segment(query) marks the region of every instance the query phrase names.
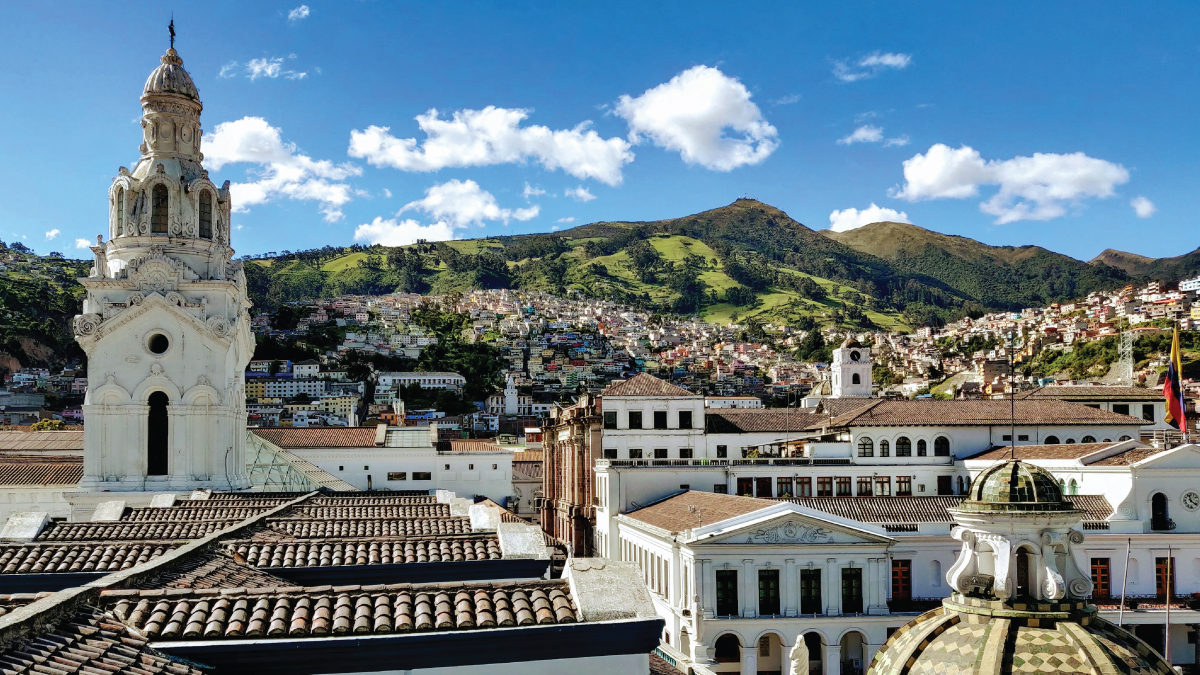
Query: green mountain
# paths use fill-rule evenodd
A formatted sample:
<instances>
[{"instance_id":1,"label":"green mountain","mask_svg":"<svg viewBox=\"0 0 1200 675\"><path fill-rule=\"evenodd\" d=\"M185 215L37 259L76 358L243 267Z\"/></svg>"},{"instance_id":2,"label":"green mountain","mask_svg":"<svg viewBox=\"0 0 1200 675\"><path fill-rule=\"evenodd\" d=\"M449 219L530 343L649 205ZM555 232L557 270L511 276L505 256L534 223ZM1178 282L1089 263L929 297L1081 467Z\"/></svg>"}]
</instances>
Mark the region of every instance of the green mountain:
<instances>
[{"instance_id":1,"label":"green mountain","mask_svg":"<svg viewBox=\"0 0 1200 675\"><path fill-rule=\"evenodd\" d=\"M1177 281L1182 279L1193 278L1200 275L1200 247L1193 251L1184 255L1157 259L1111 249L1107 249L1093 259L1092 264L1103 264L1118 268L1131 275L1166 281Z\"/></svg>"},{"instance_id":2,"label":"green mountain","mask_svg":"<svg viewBox=\"0 0 1200 675\"><path fill-rule=\"evenodd\" d=\"M92 261L69 260L56 253L49 256L39 256L17 242L8 247L0 243L0 335L0 375L25 367L61 365L69 360L82 359L83 354L74 341L70 326L71 320L80 310L85 290L75 280L87 274Z\"/></svg>"},{"instance_id":3,"label":"green mountain","mask_svg":"<svg viewBox=\"0 0 1200 675\"><path fill-rule=\"evenodd\" d=\"M1036 246L992 246L964 237L940 234L907 223L879 222L844 232L823 231L824 235L856 250L888 261L898 272L943 283L963 296L991 308L1008 309L1045 305L1058 300L1083 296L1092 291L1119 287L1127 282L1129 274L1125 271L1101 262L1086 263Z\"/></svg>"}]
</instances>

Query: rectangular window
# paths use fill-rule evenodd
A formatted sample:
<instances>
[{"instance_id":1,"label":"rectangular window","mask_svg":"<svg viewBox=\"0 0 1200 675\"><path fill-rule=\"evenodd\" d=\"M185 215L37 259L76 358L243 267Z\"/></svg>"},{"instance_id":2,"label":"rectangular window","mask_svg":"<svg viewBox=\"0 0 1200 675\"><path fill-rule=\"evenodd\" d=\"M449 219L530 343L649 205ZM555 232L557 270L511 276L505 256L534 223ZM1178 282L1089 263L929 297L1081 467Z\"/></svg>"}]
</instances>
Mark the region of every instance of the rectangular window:
<instances>
[{"instance_id":1,"label":"rectangular window","mask_svg":"<svg viewBox=\"0 0 1200 675\"><path fill-rule=\"evenodd\" d=\"M629 449L629 459L642 459L642 449Z\"/></svg>"},{"instance_id":2,"label":"rectangular window","mask_svg":"<svg viewBox=\"0 0 1200 675\"><path fill-rule=\"evenodd\" d=\"M911 560L893 560L892 562L892 583L891 587L892 599L897 600L911 600Z\"/></svg>"},{"instance_id":3,"label":"rectangular window","mask_svg":"<svg viewBox=\"0 0 1200 675\"><path fill-rule=\"evenodd\" d=\"M679 427L681 429L692 429L692 411L688 410L683 411L679 411L678 415Z\"/></svg>"},{"instance_id":4,"label":"rectangular window","mask_svg":"<svg viewBox=\"0 0 1200 675\"><path fill-rule=\"evenodd\" d=\"M836 477L836 492L837 496L852 496L851 485L851 477Z\"/></svg>"},{"instance_id":5,"label":"rectangular window","mask_svg":"<svg viewBox=\"0 0 1200 675\"><path fill-rule=\"evenodd\" d=\"M774 569L770 570L758 570L758 586L759 598L758 615L763 616L774 616L780 614L779 570Z\"/></svg>"},{"instance_id":6,"label":"rectangular window","mask_svg":"<svg viewBox=\"0 0 1200 675\"><path fill-rule=\"evenodd\" d=\"M817 497L826 497L833 496L833 477L819 477L817 480Z\"/></svg>"},{"instance_id":7,"label":"rectangular window","mask_svg":"<svg viewBox=\"0 0 1200 675\"><path fill-rule=\"evenodd\" d=\"M1143 404L1142 409L1142 415L1143 419L1151 423L1155 422L1155 404Z\"/></svg>"},{"instance_id":8,"label":"rectangular window","mask_svg":"<svg viewBox=\"0 0 1200 675\"><path fill-rule=\"evenodd\" d=\"M792 477L781 477L776 479L776 493L780 498L793 497L792 484Z\"/></svg>"},{"instance_id":9,"label":"rectangular window","mask_svg":"<svg viewBox=\"0 0 1200 675\"><path fill-rule=\"evenodd\" d=\"M1029 435L1027 434L1019 434L1018 437L1018 441L1029 441Z\"/></svg>"},{"instance_id":10,"label":"rectangular window","mask_svg":"<svg viewBox=\"0 0 1200 675\"><path fill-rule=\"evenodd\" d=\"M665 448L659 448L654 450L654 457L657 459L668 459L668 450Z\"/></svg>"},{"instance_id":11,"label":"rectangular window","mask_svg":"<svg viewBox=\"0 0 1200 675\"><path fill-rule=\"evenodd\" d=\"M629 411L628 416L628 429L642 429L642 411Z\"/></svg>"},{"instance_id":12,"label":"rectangular window","mask_svg":"<svg viewBox=\"0 0 1200 675\"><path fill-rule=\"evenodd\" d=\"M755 496L761 498L772 498L772 481L770 477L755 477L756 491Z\"/></svg>"},{"instance_id":13,"label":"rectangular window","mask_svg":"<svg viewBox=\"0 0 1200 675\"><path fill-rule=\"evenodd\" d=\"M908 476L898 476L896 480L897 485L896 488L896 492L897 496L912 496L912 479Z\"/></svg>"},{"instance_id":14,"label":"rectangular window","mask_svg":"<svg viewBox=\"0 0 1200 675\"><path fill-rule=\"evenodd\" d=\"M857 478L857 496L872 496L872 478L867 476L861 476Z\"/></svg>"},{"instance_id":15,"label":"rectangular window","mask_svg":"<svg viewBox=\"0 0 1200 675\"><path fill-rule=\"evenodd\" d=\"M604 459L617 459L617 455L618 451L614 448L604 449Z\"/></svg>"},{"instance_id":16,"label":"rectangular window","mask_svg":"<svg viewBox=\"0 0 1200 675\"><path fill-rule=\"evenodd\" d=\"M841 608L842 614L861 614L863 610L862 577L862 568L842 568L842 601Z\"/></svg>"},{"instance_id":17,"label":"rectangular window","mask_svg":"<svg viewBox=\"0 0 1200 675\"><path fill-rule=\"evenodd\" d=\"M1009 434L1005 434L1003 435L1002 436L1002 440L1005 441L1011 441L1013 437Z\"/></svg>"},{"instance_id":18,"label":"rectangular window","mask_svg":"<svg viewBox=\"0 0 1200 675\"><path fill-rule=\"evenodd\" d=\"M738 477L736 485L737 495L750 497L753 496L754 485L753 484L753 479L748 477Z\"/></svg>"},{"instance_id":19,"label":"rectangular window","mask_svg":"<svg viewBox=\"0 0 1200 675\"><path fill-rule=\"evenodd\" d=\"M891 496L891 482L889 476L875 477L875 496Z\"/></svg>"},{"instance_id":20,"label":"rectangular window","mask_svg":"<svg viewBox=\"0 0 1200 675\"><path fill-rule=\"evenodd\" d=\"M387 472L387 481L402 481L407 480L407 472Z\"/></svg>"},{"instance_id":21,"label":"rectangular window","mask_svg":"<svg viewBox=\"0 0 1200 675\"><path fill-rule=\"evenodd\" d=\"M716 616L736 616L738 612L738 593L737 570L716 570Z\"/></svg>"},{"instance_id":22,"label":"rectangular window","mask_svg":"<svg viewBox=\"0 0 1200 675\"><path fill-rule=\"evenodd\" d=\"M1155 565L1156 593L1157 597L1175 596L1175 587L1176 566L1174 558L1169 559L1169 566L1167 557L1157 557ZM1171 581L1168 588L1168 579Z\"/></svg>"},{"instance_id":23,"label":"rectangular window","mask_svg":"<svg viewBox=\"0 0 1200 675\"><path fill-rule=\"evenodd\" d=\"M727 494L728 490L728 486L725 484L714 484L713 489L713 493L718 494Z\"/></svg>"},{"instance_id":24,"label":"rectangular window","mask_svg":"<svg viewBox=\"0 0 1200 675\"><path fill-rule=\"evenodd\" d=\"M812 615L823 614L821 580L821 569L802 569L800 574L801 586L800 613Z\"/></svg>"},{"instance_id":25,"label":"rectangular window","mask_svg":"<svg viewBox=\"0 0 1200 675\"><path fill-rule=\"evenodd\" d=\"M1130 408L1129 404L1112 404L1112 412L1125 415L1129 415Z\"/></svg>"},{"instance_id":26,"label":"rectangular window","mask_svg":"<svg viewBox=\"0 0 1200 675\"><path fill-rule=\"evenodd\" d=\"M654 429L667 429L667 411L653 411L653 417Z\"/></svg>"},{"instance_id":27,"label":"rectangular window","mask_svg":"<svg viewBox=\"0 0 1200 675\"><path fill-rule=\"evenodd\" d=\"M728 454L727 445L718 445L716 448L716 457L722 459L727 458Z\"/></svg>"},{"instance_id":28,"label":"rectangular window","mask_svg":"<svg viewBox=\"0 0 1200 675\"><path fill-rule=\"evenodd\" d=\"M679 490L690 490L690 484L680 484L679 488L681 489Z\"/></svg>"},{"instance_id":29,"label":"rectangular window","mask_svg":"<svg viewBox=\"0 0 1200 675\"><path fill-rule=\"evenodd\" d=\"M1111 596L1110 573L1110 558L1091 558L1091 575L1094 586L1093 591L1093 597L1102 598L1107 598Z\"/></svg>"},{"instance_id":30,"label":"rectangular window","mask_svg":"<svg viewBox=\"0 0 1200 675\"><path fill-rule=\"evenodd\" d=\"M617 429L617 415L616 411L605 411L603 414L603 429Z\"/></svg>"},{"instance_id":31,"label":"rectangular window","mask_svg":"<svg viewBox=\"0 0 1200 675\"><path fill-rule=\"evenodd\" d=\"M681 448L679 451L679 455L680 459L693 459L693 450L690 448Z\"/></svg>"},{"instance_id":32,"label":"rectangular window","mask_svg":"<svg viewBox=\"0 0 1200 675\"><path fill-rule=\"evenodd\" d=\"M428 481L432 480L432 476L431 472L413 472L413 480L418 481Z\"/></svg>"},{"instance_id":33,"label":"rectangular window","mask_svg":"<svg viewBox=\"0 0 1200 675\"><path fill-rule=\"evenodd\" d=\"M812 480L808 477L802 477L798 479L796 497L812 497Z\"/></svg>"}]
</instances>

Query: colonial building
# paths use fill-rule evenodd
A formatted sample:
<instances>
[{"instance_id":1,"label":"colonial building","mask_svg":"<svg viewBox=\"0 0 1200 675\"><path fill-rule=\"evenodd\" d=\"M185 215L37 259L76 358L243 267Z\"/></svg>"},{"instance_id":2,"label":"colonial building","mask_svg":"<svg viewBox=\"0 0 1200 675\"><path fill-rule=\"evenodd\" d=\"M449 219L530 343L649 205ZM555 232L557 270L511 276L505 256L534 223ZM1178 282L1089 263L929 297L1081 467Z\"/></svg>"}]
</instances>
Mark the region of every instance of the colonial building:
<instances>
[{"instance_id":1,"label":"colonial building","mask_svg":"<svg viewBox=\"0 0 1200 675\"><path fill-rule=\"evenodd\" d=\"M582 394L575 405L551 409L550 423L546 424L543 443L543 497L540 503L542 527L549 537L566 548L571 555L585 557L594 554L595 507L593 503L596 494L594 466L601 457L601 419L597 412L597 402L588 394Z\"/></svg>"}]
</instances>

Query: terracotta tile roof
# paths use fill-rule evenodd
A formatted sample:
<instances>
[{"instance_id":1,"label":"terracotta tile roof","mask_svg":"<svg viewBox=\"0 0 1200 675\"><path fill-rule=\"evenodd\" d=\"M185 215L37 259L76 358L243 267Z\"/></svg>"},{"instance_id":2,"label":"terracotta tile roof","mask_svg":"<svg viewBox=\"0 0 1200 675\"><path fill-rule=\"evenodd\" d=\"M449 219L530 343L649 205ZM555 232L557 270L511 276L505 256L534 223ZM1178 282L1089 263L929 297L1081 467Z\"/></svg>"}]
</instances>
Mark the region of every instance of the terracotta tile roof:
<instances>
[{"instance_id":1,"label":"terracotta tile roof","mask_svg":"<svg viewBox=\"0 0 1200 675\"><path fill-rule=\"evenodd\" d=\"M1149 447L1138 447L1129 449L1124 452L1090 463L1091 466L1128 466L1167 451L1164 449Z\"/></svg>"},{"instance_id":2,"label":"terracotta tile roof","mask_svg":"<svg viewBox=\"0 0 1200 675\"><path fill-rule=\"evenodd\" d=\"M513 462L543 462L544 452L538 449L537 451L523 451L514 453Z\"/></svg>"},{"instance_id":3,"label":"terracotta tile roof","mask_svg":"<svg viewBox=\"0 0 1200 675\"><path fill-rule=\"evenodd\" d=\"M501 559L502 555L497 537L492 536L432 539L410 539L391 541L339 541L335 540L272 542L243 541L226 544L225 551L241 555L249 564L259 568L339 566L439 562L454 562Z\"/></svg>"},{"instance_id":4,"label":"terracotta tile roof","mask_svg":"<svg viewBox=\"0 0 1200 675\"><path fill-rule=\"evenodd\" d=\"M0 455L0 485L17 486L77 485L82 478L83 468L83 456L59 455L13 455Z\"/></svg>"},{"instance_id":5,"label":"terracotta tile roof","mask_svg":"<svg viewBox=\"0 0 1200 675\"><path fill-rule=\"evenodd\" d=\"M793 498L782 500L835 515L867 523L952 523L953 519L947 510L958 505L964 497L960 496L895 496L891 497L827 497ZM1105 497L1097 495L1076 495L1065 498L1086 513L1083 520L1104 520L1112 514L1113 509Z\"/></svg>"},{"instance_id":6,"label":"terracotta tile roof","mask_svg":"<svg viewBox=\"0 0 1200 675\"><path fill-rule=\"evenodd\" d=\"M6 430L0 432L0 452L77 451L82 454L84 432L80 430L54 431L16 431Z\"/></svg>"},{"instance_id":7,"label":"terracotta tile roof","mask_svg":"<svg viewBox=\"0 0 1200 675\"><path fill-rule=\"evenodd\" d=\"M187 560L163 573L142 580L135 587L145 589L189 588L194 589L251 587L260 588L286 586L291 585L288 581L259 570L252 566L241 562L223 552L217 551L209 551Z\"/></svg>"},{"instance_id":8,"label":"terracotta tile roof","mask_svg":"<svg viewBox=\"0 0 1200 675\"><path fill-rule=\"evenodd\" d=\"M1087 443L1015 446L1015 458L1022 460L1067 460L1076 459L1112 446L1117 443L1111 442L1105 443ZM1010 446L1005 446L988 449L962 459L966 460L1006 460L1010 458Z\"/></svg>"},{"instance_id":9,"label":"terracotta tile roof","mask_svg":"<svg viewBox=\"0 0 1200 675\"><path fill-rule=\"evenodd\" d=\"M812 409L793 408L789 409L774 408L770 409L707 409L704 414L707 433L789 432L798 432L813 425L814 414ZM820 419L825 420L826 416L822 414Z\"/></svg>"},{"instance_id":10,"label":"terracotta tile roof","mask_svg":"<svg viewBox=\"0 0 1200 675\"><path fill-rule=\"evenodd\" d=\"M514 513L503 506L495 502L489 498L485 498L478 504L495 507L500 511L501 522L525 524L530 524L529 521ZM547 546L552 545L547 535Z\"/></svg>"},{"instance_id":11,"label":"terracotta tile roof","mask_svg":"<svg viewBox=\"0 0 1200 675\"><path fill-rule=\"evenodd\" d=\"M62 618L54 625L34 632L17 640L0 653L0 670L8 675L81 673L94 675L112 673L187 675L203 675L203 671L185 662L170 658L150 648L146 637L132 631L110 615L90 607L82 607L77 611Z\"/></svg>"},{"instance_id":12,"label":"terracotta tile roof","mask_svg":"<svg viewBox=\"0 0 1200 675\"><path fill-rule=\"evenodd\" d=\"M317 495L303 503L307 505L349 505L360 506L432 504L436 503L436 495L421 495L417 496L393 494L369 493L351 493L349 494L331 494Z\"/></svg>"},{"instance_id":13,"label":"terracotta tile roof","mask_svg":"<svg viewBox=\"0 0 1200 675\"><path fill-rule=\"evenodd\" d=\"M313 448L368 448L375 447L376 429L372 426L347 428L331 427L299 428L251 428L251 432L260 438L282 449Z\"/></svg>"},{"instance_id":14,"label":"terracotta tile roof","mask_svg":"<svg viewBox=\"0 0 1200 675\"><path fill-rule=\"evenodd\" d=\"M678 532L727 519L769 507L775 502L770 500L689 490L634 511L624 514L628 517L671 532Z\"/></svg>"},{"instance_id":15,"label":"terracotta tile roof","mask_svg":"<svg viewBox=\"0 0 1200 675\"><path fill-rule=\"evenodd\" d=\"M314 520L290 519L276 519L268 522L268 527L279 534L297 538L365 537L372 538L429 535L462 534L471 532L470 519L463 517L442 517L440 518L416 518L337 520L322 519Z\"/></svg>"},{"instance_id":16,"label":"terracotta tile roof","mask_svg":"<svg viewBox=\"0 0 1200 675\"><path fill-rule=\"evenodd\" d=\"M565 579L522 583L361 586L211 590L177 596L160 590L128 591L102 591L100 599L114 615L152 640L171 640L270 637L291 638L402 633L414 631L476 630L499 627L577 623L576 611Z\"/></svg>"},{"instance_id":17,"label":"terracotta tile roof","mask_svg":"<svg viewBox=\"0 0 1200 675\"><path fill-rule=\"evenodd\" d=\"M1093 402L1098 401L1159 401L1163 399L1161 391L1143 387L1119 386L1083 386L1053 385L1038 388L1017 394L1017 399L1035 399L1039 400L1052 399Z\"/></svg>"},{"instance_id":18,"label":"terracotta tile roof","mask_svg":"<svg viewBox=\"0 0 1200 675\"><path fill-rule=\"evenodd\" d=\"M646 373L639 373L626 380L613 380L601 393L601 397L698 397L699 395L673 384Z\"/></svg>"},{"instance_id":19,"label":"terracotta tile roof","mask_svg":"<svg viewBox=\"0 0 1200 675\"><path fill-rule=\"evenodd\" d=\"M453 439L449 441L452 452L497 452L501 450L500 446L493 440L485 439Z\"/></svg>"},{"instance_id":20,"label":"terracotta tile roof","mask_svg":"<svg viewBox=\"0 0 1200 675\"><path fill-rule=\"evenodd\" d=\"M42 541L156 541L196 539L237 524L242 520L208 520L210 521L150 523L93 523L89 522L73 523L59 522L52 525L41 533L36 540Z\"/></svg>"},{"instance_id":21,"label":"terracotta tile roof","mask_svg":"<svg viewBox=\"0 0 1200 675\"><path fill-rule=\"evenodd\" d=\"M226 506L225 503L219 502L206 507L194 508L183 506L156 508L128 508L121 518L121 522L189 522L213 520L244 520L264 512L280 504L256 507L246 506Z\"/></svg>"},{"instance_id":22,"label":"terracotta tile roof","mask_svg":"<svg viewBox=\"0 0 1200 675\"><path fill-rule=\"evenodd\" d=\"M518 472L531 479L536 480L543 478L543 463L540 461L513 461L513 467L514 473Z\"/></svg>"},{"instance_id":23,"label":"terracotta tile roof","mask_svg":"<svg viewBox=\"0 0 1200 675\"><path fill-rule=\"evenodd\" d=\"M335 505L315 505L301 504L288 510L285 514L281 514L280 518L325 519L360 519L411 518L447 518L451 516L449 504L425 504L359 505L355 504Z\"/></svg>"},{"instance_id":24,"label":"terracotta tile roof","mask_svg":"<svg viewBox=\"0 0 1200 675\"><path fill-rule=\"evenodd\" d=\"M1105 496L1101 495L1073 495L1064 497L1073 504L1077 508L1084 510L1086 513L1084 520L1095 521L1100 521L1105 520L1113 514L1114 509Z\"/></svg>"},{"instance_id":25,"label":"terracotta tile roof","mask_svg":"<svg viewBox=\"0 0 1200 675\"><path fill-rule=\"evenodd\" d=\"M876 400L870 405L832 419L832 426L978 426L1007 425L1010 420L1010 400ZM1017 401L1015 405L1015 418L1020 425L1109 425L1140 426L1145 423L1143 419L1100 410L1083 405L1059 400Z\"/></svg>"},{"instance_id":26,"label":"terracotta tile roof","mask_svg":"<svg viewBox=\"0 0 1200 675\"><path fill-rule=\"evenodd\" d=\"M127 569L157 557L177 547L177 544L59 544L51 545L33 544L0 546L0 574L22 574L88 572L112 572Z\"/></svg>"}]
</instances>

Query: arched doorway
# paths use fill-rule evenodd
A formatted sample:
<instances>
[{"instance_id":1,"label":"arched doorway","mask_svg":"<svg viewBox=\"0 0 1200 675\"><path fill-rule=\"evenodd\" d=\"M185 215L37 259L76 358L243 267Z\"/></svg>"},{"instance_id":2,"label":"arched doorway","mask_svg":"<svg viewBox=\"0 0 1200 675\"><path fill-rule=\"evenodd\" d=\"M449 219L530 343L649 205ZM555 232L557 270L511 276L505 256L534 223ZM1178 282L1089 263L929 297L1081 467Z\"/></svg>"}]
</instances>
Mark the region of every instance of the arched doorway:
<instances>
[{"instance_id":1,"label":"arched doorway","mask_svg":"<svg viewBox=\"0 0 1200 675\"><path fill-rule=\"evenodd\" d=\"M809 671L810 675L823 675L824 672L823 665L825 646L821 635L814 632L804 634L803 638L809 653Z\"/></svg>"},{"instance_id":2,"label":"arched doorway","mask_svg":"<svg viewBox=\"0 0 1200 675\"><path fill-rule=\"evenodd\" d=\"M168 435L169 431L168 412L169 397L163 392L159 391L151 394L148 399L149 407L147 434L147 476L163 476L168 475Z\"/></svg>"},{"instance_id":3,"label":"arched doorway","mask_svg":"<svg viewBox=\"0 0 1200 675\"><path fill-rule=\"evenodd\" d=\"M741 659L741 646L740 641L735 634L728 633L718 637L714 645L714 659L719 663L740 663Z\"/></svg>"},{"instance_id":4,"label":"arched doorway","mask_svg":"<svg viewBox=\"0 0 1200 675\"><path fill-rule=\"evenodd\" d=\"M1151 530L1167 530L1174 529L1169 517L1169 510L1167 496L1160 492L1153 495L1151 499Z\"/></svg>"},{"instance_id":5,"label":"arched doorway","mask_svg":"<svg viewBox=\"0 0 1200 675\"><path fill-rule=\"evenodd\" d=\"M1031 576L1033 569L1031 563L1029 549L1022 547L1016 551L1016 597L1033 597L1033 584L1031 584Z\"/></svg>"},{"instance_id":6,"label":"arched doorway","mask_svg":"<svg viewBox=\"0 0 1200 675\"><path fill-rule=\"evenodd\" d=\"M851 631L843 636L840 643L840 651L841 671L842 675L863 675L867 666L865 659L865 637L857 631Z\"/></svg>"}]
</instances>

